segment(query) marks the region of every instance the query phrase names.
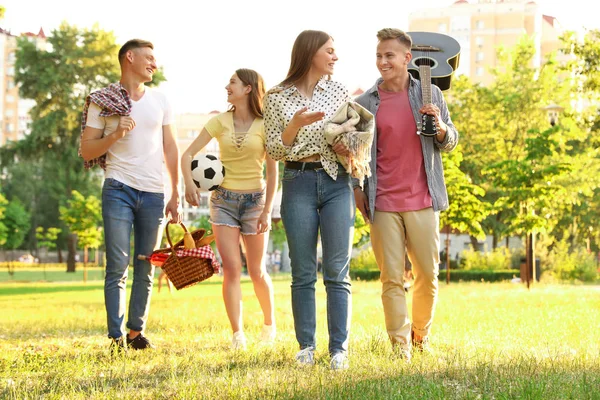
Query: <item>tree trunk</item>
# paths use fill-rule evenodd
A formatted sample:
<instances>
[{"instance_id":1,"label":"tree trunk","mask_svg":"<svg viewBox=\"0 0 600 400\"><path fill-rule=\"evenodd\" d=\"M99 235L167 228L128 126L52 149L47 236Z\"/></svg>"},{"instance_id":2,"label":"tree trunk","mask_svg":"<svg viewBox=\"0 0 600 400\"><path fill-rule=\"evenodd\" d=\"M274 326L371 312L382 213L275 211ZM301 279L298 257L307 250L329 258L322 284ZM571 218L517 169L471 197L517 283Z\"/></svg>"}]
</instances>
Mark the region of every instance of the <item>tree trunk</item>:
<instances>
[{"instance_id":1,"label":"tree trunk","mask_svg":"<svg viewBox=\"0 0 600 400\"><path fill-rule=\"evenodd\" d=\"M62 249L59 247L57 247L58 258L58 262L61 263L63 263L64 262L62 253Z\"/></svg>"},{"instance_id":2,"label":"tree trunk","mask_svg":"<svg viewBox=\"0 0 600 400\"><path fill-rule=\"evenodd\" d=\"M472 247L474 251L480 251L480 247L477 238L473 236L470 236L470 239Z\"/></svg>"},{"instance_id":3,"label":"tree trunk","mask_svg":"<svg viewBox=\"0 0 600 400\"><path fill-rule=\"evenodd\" d=\"M68 256L67 257L67 272L76 272L76 263L75 258L76 250L77 238L76 234L70 233L67 237Z\"/></svg>"},{"instance_id":4,"label":"tree trunk","mask_svg":"<svg viewBox=\"0 0 600 400\"><path fill-rule=\"evenodd\" d=\"M492 237L492 248L494 251L497 247L498 243L498 237L494 234Z\"/></svg>"},{"instance_id":5,"label":"tree trunk","mask_svg":"<svg viewBox=\"0 0 600 400\"><path fill-rule=\"evenodd\" d=\"M83 279L84 283L87 283L87 271L88 253L88 249L87 245L84 249L84 258L83 262L84 264L83 266L84 270L83 275Z\"/></svg>"}]
</instances>

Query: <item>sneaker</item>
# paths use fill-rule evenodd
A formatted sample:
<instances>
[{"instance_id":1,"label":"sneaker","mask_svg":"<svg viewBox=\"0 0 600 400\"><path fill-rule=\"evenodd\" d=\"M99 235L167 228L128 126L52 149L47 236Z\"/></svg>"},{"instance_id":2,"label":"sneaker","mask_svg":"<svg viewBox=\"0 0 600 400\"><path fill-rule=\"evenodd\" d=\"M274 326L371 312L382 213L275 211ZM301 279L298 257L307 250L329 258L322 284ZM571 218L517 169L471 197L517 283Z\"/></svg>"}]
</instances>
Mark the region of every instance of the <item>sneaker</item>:
<instances>
[{"instance_id":1,"label":"sneaker","mask_svg":"<svg viewBox=\"0 0 600 400\"><path fill-rule=\"evenodd\" d=\"M295 358L298 365L303 366L310 366L315 364L314 355L314 348L312 347L308 347L301 350L296 354Z\"/></svg>"},{"instance_id":2,"label":"sneaker","mask_svg":"<svg viewBox=\"0 0 600 400\"><path fill-rule=\"evenodd\" d=\"M246 350L247 346L247 341L243 331L238 331L233 334L232 340L231 347L234 350Z\"/></svg>"},{"instance_id":3,"label":"sneaker","mask_svg":"<svg viewBox=\"0 0 600 400\"><path fill-rule=\"evenodd\" d=\"M111 355L114 356L126 353L127 349L127 347L125 344L123 337L122 336L118 338L110 338L111 340L110 347L109 347Z\"/></svg>"},{"instance_id":4,"label":"sneaker","mask_svg":"<svg viewBox=\"0 0 600 400\"><path fill-rule=\"evenodd\" d=\"M333 370L345 370L349 368L349 361L347 356L345 352L338 352L332 356L330 364L330 368Z\"/></svg>"},{"instance_id":5,"label":"sneaker","mask_svg":"<svg viewBox=\"0 0 600 400\"><path fill-rule=\"evenodd\" d=\"M128 347L133 349L136 350L153 349L156 347L141 333L131 340L128 335L126 339L127 345Z\"/></svg>"},{"instance_id":6,"label":"sneaker","mask_svg":"<svg viewBox=\"0 0 600 400\"><path fill-rule=\"evenodd\" d=\"M271 343L275 340L276 334L276 328L274 324L270 325L263 325L261 336L262 343L263 342L267 343Z\"/></svg>"}]
</instances>

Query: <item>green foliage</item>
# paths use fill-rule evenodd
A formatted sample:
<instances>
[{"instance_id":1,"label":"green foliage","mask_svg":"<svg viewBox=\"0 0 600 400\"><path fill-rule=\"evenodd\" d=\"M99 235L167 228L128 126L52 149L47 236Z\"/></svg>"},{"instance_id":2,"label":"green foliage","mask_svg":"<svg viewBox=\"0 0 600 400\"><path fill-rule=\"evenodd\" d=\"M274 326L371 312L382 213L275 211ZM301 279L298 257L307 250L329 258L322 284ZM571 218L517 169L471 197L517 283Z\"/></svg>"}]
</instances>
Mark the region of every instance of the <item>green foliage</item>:
<instances>
[{"instance_id":1,"label":"green foliage","mask_svg":"<svg viewBox=\"0 0 600 400\"><path fill-rule=\"evenodd\" d=\"M449 208L440 214L440 224L442 227L447 226L475 237L483 239L485 234L480 223L488 216L490 209L489 205L482 201L486 191L480 186L473 183L471 178L460 169L460 165L463 159L463 154L460 145L455 150L449 153L443 153L443 157L444 173L448 192L449 202Z\"/></svg>"},{"instance_id":2,"label":"green foliage","mask_svg":"<svg viewBox=\"0 0 600 400\"><path fill-rule=\"evenodd\" d=\"M350 277L354 280L374 280L379 279L380 273L374 254L372 247L369 247L365 250L364 250L355 257L351 259L350 266Z\"/></svg>"},{"instance_id":3,"label":"green foliage","mask_svg":"<svg viewBox=\"0 0 600 400\"><path fill-rule=\"evenodd\" d=\"M4 219L4 213L8 202L4 196L0 193L0 246L3 246L6 242L8 233L8 229L4 223L3 221Z\"/></svg>"},{"instance_id":4,"label":"green foliage","mask_svg":"<svg viewBox=\"0 0 600 400\"><path fill-rule=\"evenodd\" d=\"M356 216L354 226L353 247L360 247L369 241L370 237L370 226L364 219L361 213L357 209Z\"/></svg>"},{"instance_id":5,"label":"green foliage","mask_svg":"<svg viewBox=\"0 0 600 400\"><path fill-rule=\"evenodd\" d=\"M285 229L282 220L277 221L272 223L272 228L270 232L270 236L272 241L275 248L279 249L283 249L283 245L287 240Z\"/></svg>"},{"instance_id":6,"label":"green foliage","mask_svg":"<svg viewBox=\"0 0 600 400\"><path fill-rule=\"evenodd\" d=\"M61 232L61 228L50 227L46 230L42 227L38 227L36 230L36 237L38 241L38 245L41 247L45 247L49 250L54 250L57 246L57 242L58 236Z\"/></svg>"},{"instance_id":7,"label":"green foliage","mask_svg":"<svg viewBox=\"0 0 600 400\"><path fill-rule=\"evenodd\" d=\"M94 196L88 196L87 198L80 193L74 190L72 193L72 198L68 200L66 207L61 206L60 211L61 219L69 229L69 230L77 235L79 244L83 248L98 248L102 242L102 234L100 227L102 214L100 200Z\"/></svg>"},{"instance_id":8,"label":"green foliage","mask_svg":"<svg viewBox=\"0 0 600 400\"><path fill-rule=\"evenodd\" d=\"M352 258L350 264L350 271L365 270L372 270L379 271L374 254L372 247L369 247L365 250L364 250L355 257Z\"/></svg>"},{"instance_id":9,"label":"green foliage","mask_svg":"<svg viewBox=\"0 0 600 400\"><path fill-rule=\"evenodd\" d=\"M461 255L461 269L468 271L489 271L510 270L512 263L512 254L510 250L505 247L499 247L489 252L482 252L471 250L463 251Z\"/></svg>"},{"instance_id":10,"label":"green foliage","mask_svg":"<svg viewBox=\"0 0 600 400\"><path fill-rule=\"evenodd\" d=\"M4 211L3 225L5 226L6 238L2 246L7 249L16 249L21 246L28 232L30 225L30 215L18 199L14 199L9 202Z\"/></svg>"},{"instance_id":11,"label":"green foliage","mask_svg":"<svg viewBox=\"0 0 600 400\"><path fill-rule=\"evenodd\" d=\"M589 253L583 249L577 249L573 252L570 248L568 237L566 237L556 244L548 256L549 270L554 277L562 281L573 281L594 282L600 279L598 266L593 254Z\"/></svg>"}]
</instances>

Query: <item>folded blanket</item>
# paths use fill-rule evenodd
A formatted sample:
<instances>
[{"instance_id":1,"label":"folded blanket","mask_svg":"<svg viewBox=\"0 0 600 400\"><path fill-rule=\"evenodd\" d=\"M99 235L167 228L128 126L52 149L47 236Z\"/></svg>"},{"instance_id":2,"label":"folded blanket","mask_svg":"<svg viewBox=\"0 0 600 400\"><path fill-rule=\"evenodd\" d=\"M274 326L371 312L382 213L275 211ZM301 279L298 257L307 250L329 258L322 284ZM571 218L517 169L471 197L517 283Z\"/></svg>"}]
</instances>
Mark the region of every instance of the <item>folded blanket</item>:
<instances>
[{"instance_id":1,"label":"folded blanket","mask_svg":"<svg viewBox=\"0 0 600 400\"><path fill-rule=\"evenodd\" d=\"M81 125L81 137L86 126L87 120L87 115L90 103L96 103L102 110L99 116L104 117L116 115L125 116L130 115L132 107L132 102L127 92L120 83L113 83L107 87L91 93L86 99L83 111ZM106 169L105 159L107 158L105 154L98 158L88 161L84 161L84 168L88 169L95 165L99 165L102 169ZM81 142L78 155L81 156Z\"/></svg>"},{"instance_id":2,"label":"folded blanket","mask_svg":"<svg viewBox=\"0 0 600 400\"><path fill-rule=\"evenodd\" d=\"M348 157L338 155L338 159L345 169L353 177L361 180L372 175L369 166L374 128L374 117L370 112L359 104L354 102L346 102L339 108L330 120L325 122L324 127L324 134L328 144L334 145L340 142L348 149L350 153Z\"/></svg>"}]
</instances>

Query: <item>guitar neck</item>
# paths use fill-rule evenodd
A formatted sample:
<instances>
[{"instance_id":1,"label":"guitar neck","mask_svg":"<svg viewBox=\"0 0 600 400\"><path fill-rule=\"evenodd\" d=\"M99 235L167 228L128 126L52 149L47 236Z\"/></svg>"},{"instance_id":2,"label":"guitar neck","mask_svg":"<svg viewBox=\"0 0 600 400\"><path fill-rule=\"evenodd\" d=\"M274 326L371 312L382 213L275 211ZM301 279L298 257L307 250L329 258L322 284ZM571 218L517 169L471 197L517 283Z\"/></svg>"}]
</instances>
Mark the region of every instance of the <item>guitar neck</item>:
<instances>
[{"instance_id":1,"label":"guitar neck","mask_svg":"<svg viewBox=\"0 0 600 400\"><path fill-rule=\"evenodd\" d=\"M419 65L419 76L421 84L423 104L428 104L432 103L431 79L431 69L429 65Z\"/></svg>"}]
</instances>

